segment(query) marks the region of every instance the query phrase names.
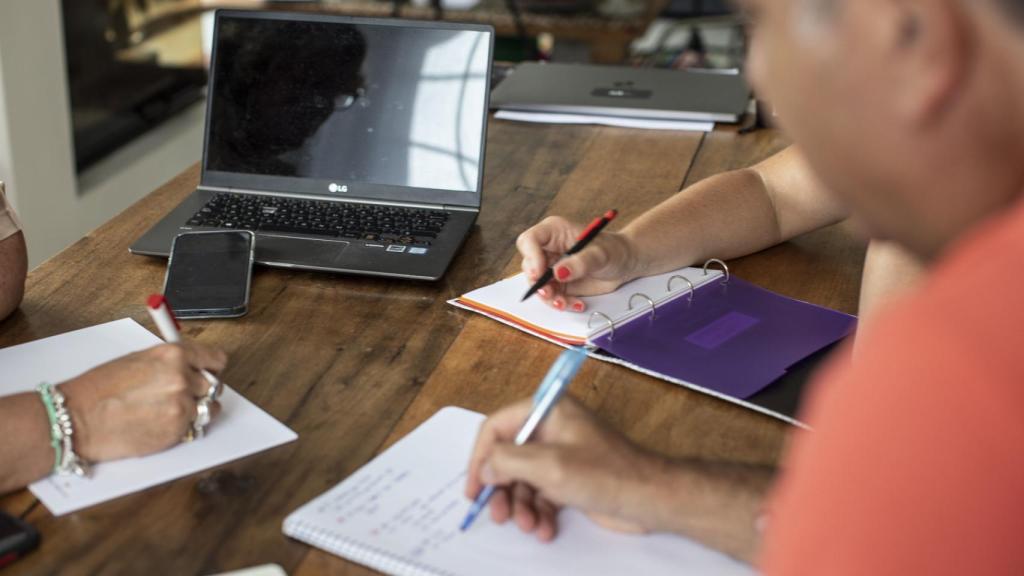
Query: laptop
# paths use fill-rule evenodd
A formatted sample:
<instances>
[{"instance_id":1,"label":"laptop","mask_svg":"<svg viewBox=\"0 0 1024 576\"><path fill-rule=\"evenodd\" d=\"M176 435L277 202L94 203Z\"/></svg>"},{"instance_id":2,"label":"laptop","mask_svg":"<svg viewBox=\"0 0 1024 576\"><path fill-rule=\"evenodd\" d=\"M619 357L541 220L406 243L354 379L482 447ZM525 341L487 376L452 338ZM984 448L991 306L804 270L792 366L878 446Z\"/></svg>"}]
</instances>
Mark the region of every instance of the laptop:
<instances>
[{"instance_id":1,"label":"laptop","mask_svg":"<svg viewBox=\"0 0 1024 576\"><path fill-rule=\"evenodd\" d=\"M750 89L738 71L714 70L683 70L571 64L525 63L520 65L496 87L491 97L491 106L498 109L533 112L580 114L665 120L704 121L738 123L749 105Z\"/></svg>"},{"instance_id":2,"label":"laptop","mask_svg":"<svg viewBox=\"0 0 1024 576\"><path fill-rule=\"evenodd\" d=\"M322 14L221 10L216 12L200 184L196 190L130 247L131 253L167 257L175 235L193 230L241 229L255 232L255 262L269 266L436 281L441 277L474 224L480 208L494 30L490 26L354 18Z\"/></svg>"}]
</instances>

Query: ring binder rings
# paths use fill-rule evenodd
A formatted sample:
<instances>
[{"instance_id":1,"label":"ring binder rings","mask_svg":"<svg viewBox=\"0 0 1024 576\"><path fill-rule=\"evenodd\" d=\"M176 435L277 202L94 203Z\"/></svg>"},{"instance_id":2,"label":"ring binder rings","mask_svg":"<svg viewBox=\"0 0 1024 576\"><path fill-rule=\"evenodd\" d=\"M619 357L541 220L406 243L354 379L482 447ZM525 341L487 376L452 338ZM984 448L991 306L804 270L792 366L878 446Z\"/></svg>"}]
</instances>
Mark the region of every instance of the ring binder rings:
<instances>
[{"instance_id":1,"label":"ring binder rings","mask_svg":"<svg viewBox=\"0 0 1024 576\"><path fill-rule=\"evenodd\" d=\"M589 330L592 326L592 322L595 317L599 317L604 319L608 323L608 327L610 332L609 336L609 340L614 339L614 321L609 317L605 314L601 312L593 312L588 320L587 326Z\"/></svg>"},{"instance_id":2,"label":"ring binder rings","mask_svg":"<svg viewBox=\"0 0 1024 576\"><path fill-rule=\"evenodd\" d=\"M857 322L853 316L781 296L732 276L725 261L710 258L701 268L688 268L632 281L610 294L583 298L591 314L585 315L556 311L538 298L519 303L518 298L528 284L521 274L474 291L450 302L455 305L481 314L563 346L585 346L592 357L613 363L795 423L795 405L780 408L760 404L751 398L780 378L793 364L851 334ZM786 396L799 397L798 390Z\"/></svg>"},{"instance_id":3,"label":"ring binder rings","mask_svg":"<svg viewBox=\"0 0 1024 576\"><path fill-rule=\"evenodd\" d=\"M693 283L687 278L681 275L672 275L668 280L666 284L666 292L673 292L672 285L673 280L681 279L682 280L687 283L689 290L689 302L692 303L695 290Z\"/></svg>"},{"instance_id":4,"label":"ring binder rings","mask_svg":"<svg viewBox=\"0 0 1024 576\"><path fill-rule=\"evenodd\" d=\"M730 274L728 266L721 260L716 258L712 258L714 259L710 259L704 263L703 268L704 275L707 276L708 272L709 265L713 264L717 264L721 266L724 273L724 277L723 284L728 284L730 279Z\"/></svg>"},{"instance_id":5,"label":"ring binder rings","mask_svg":"<svg viewBox=\"0 0 1024 576\"><path fill-rule=\"evenodd\" d=\"M667 279L665 292L669 297L673 298L672 280L681 280L687 283L688 290L688 302L692 304L696 290L694 284L688 277L681 274L673 274ZM635 292L628 299L628 310L632 311L634 307L634 299L639 298L645 299L650 308L650 320L657 319L655 300L645 293ZM709 272L709 265L716 263L723 267L721 284L727 284L730 279L728 266L722 261L718 259L709 259L703 266L703 275L707 276ZM607 330L613 331L618 323L610 318L606 314L599 312L593 312L590 316L601 315L609 325L587 335L591 337L595 337ZM620 322L627 322L635 318L629 317L627 318L619 318ZM588 321L587 329L592 328L592 323Z\"/></svg>"},{"instance_id":6,"label":"ring binder rings","mask_svg":"<svg viewBox=\"0 0 1024 576\"><path fill-rule=\"evenodd\" d=\"M651 310L650 315L650 319L653 320L656 318L656 307L654 301L650 297L645 294L641 293L635 293L631 295L629 302L629 309L632 310L633 308L633 302L636 297L640 297L644 299L649 303Z\"/></svg>"}]
</instances>

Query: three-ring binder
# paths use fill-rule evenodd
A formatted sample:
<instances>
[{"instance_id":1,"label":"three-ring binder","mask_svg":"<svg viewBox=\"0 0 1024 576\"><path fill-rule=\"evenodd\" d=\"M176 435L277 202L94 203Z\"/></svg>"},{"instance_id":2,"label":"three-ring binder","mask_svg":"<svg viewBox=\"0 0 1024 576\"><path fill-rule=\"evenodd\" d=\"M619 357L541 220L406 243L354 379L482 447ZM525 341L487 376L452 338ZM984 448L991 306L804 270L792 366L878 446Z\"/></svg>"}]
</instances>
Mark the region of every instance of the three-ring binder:
<instances>
[{"instance_id":1,"label":"three-ring binder","mask_svg":"<svg viewBox=\"0 0 1024 576\"><path fill-rule=\"evenodd\" d=\"M801 360L850 334L857 322L852 316L782 296L733 276L724 260L711 259L700 265L634 280L608 294L584 298L589 315L560 311L537 299L522 301L520 296L528 281L522 273L469 293L451 302L562 346L584 346L596 360L612 363L796 423L799 393L787 384L766 395L760 394Z\"/></svg>"}]
</instances>

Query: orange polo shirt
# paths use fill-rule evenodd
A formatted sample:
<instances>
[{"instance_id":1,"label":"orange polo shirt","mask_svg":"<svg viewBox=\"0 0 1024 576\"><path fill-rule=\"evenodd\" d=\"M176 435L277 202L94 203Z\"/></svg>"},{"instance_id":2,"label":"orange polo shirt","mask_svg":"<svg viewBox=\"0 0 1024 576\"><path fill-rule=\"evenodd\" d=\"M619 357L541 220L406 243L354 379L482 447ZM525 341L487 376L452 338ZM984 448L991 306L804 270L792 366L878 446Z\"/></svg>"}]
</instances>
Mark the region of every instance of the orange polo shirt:
<instances>
[{"instance_id":1,"label":"orange polo shirt","mask_svg":"<svg viewBox=\"0 0 1024 576\"><path fill-rule=\"evenodd\" d=\"M863 336L856 361L834 365L817 381L806 417L815 430L796 437L773 501L760 562L764 575L951 575L1024 574L1024 200L1002 215L984 224L948 252L916 293L890 307Z\"/></svg>"}]
</instances>

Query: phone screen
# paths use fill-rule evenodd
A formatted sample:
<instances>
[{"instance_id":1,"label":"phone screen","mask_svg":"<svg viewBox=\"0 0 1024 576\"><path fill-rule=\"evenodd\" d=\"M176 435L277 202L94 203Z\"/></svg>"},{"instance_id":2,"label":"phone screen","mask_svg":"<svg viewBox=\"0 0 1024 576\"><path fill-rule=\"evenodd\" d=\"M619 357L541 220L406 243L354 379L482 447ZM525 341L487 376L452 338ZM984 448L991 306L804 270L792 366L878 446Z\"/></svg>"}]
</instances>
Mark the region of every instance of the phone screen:
<instances>
[{"instance_id":1,"label":"phone screen","mask_svg":"<svg viewBox=\"0 0 1024 576\"><path fill-rule=\"evenodd\" d=\"M177 316L201 316L240 315L245 312L247 305L251 267L252 233L240 231L202 232L181 234L174 240L164 292L166 298Z\"/></svg>"}]
</instances>

